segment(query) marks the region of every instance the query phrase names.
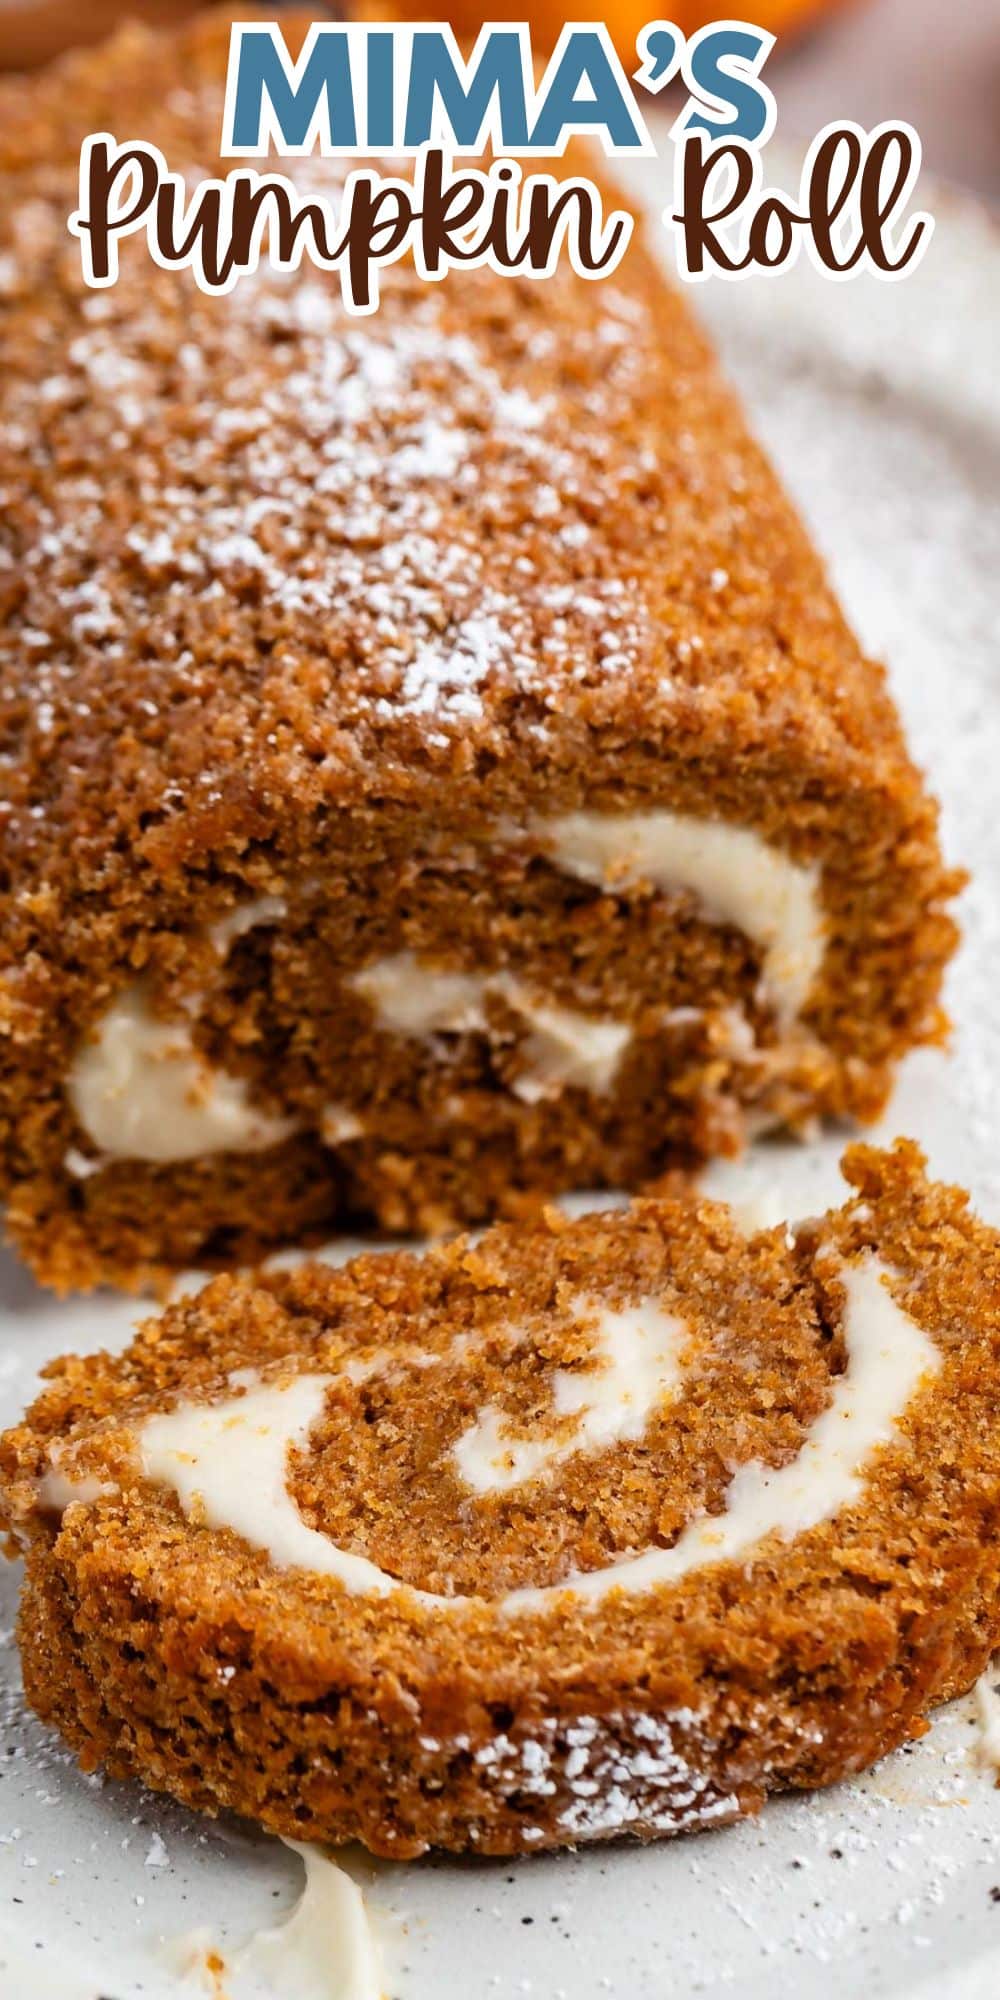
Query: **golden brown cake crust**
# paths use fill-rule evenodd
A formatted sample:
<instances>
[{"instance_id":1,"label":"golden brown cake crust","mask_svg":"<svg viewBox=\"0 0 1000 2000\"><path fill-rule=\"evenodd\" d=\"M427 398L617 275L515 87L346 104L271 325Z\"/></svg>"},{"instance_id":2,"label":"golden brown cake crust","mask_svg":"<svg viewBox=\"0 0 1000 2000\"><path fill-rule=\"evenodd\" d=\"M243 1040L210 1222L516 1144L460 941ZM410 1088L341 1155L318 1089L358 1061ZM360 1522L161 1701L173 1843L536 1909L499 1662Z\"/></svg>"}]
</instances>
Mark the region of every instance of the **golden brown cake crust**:
<instances>
[{"instance_id":1,"label":"golden brown cake crust","mask_svg":"<svg viewBox=\"0 0 1000 2000\"><path fill-rule=\"evenodd\" d=\"M203 1809L235 1808L284 1833L334 1841L358 1836L379 1852L409 1855L429 1845L505 1853L631 1832L646 1838L754 1810L769 1791L826 1784L865 1766L918 1729L929 1707L971 1683L1000 1637L1000 1453L995 1422L1000 1246L957 1190L927 1184L917 1149L902 1142L891 1154L855 1147L846 1158L855 1198L819 1222L743 1239L725 1209L690 1198L637 1202L630 1211L489 1232L483 1243L305 1269L256 1287L225 1277L145 1326L126 1355L55 1362L41 1399L0 1445L0 1491L6 1521L29 1546L20 1635L28 1697L89 1765L134 1775ZM890 1441L868 1462L861 1496L813 1529L644 1592L615 1592L586 1607L571 1593L513 1613L496 1602L511 1585L554 1583L657 1539L669 1545L694 1511L717 1511L736 1464L793 1460L843 1361L841 1272L872 1249L893 1272L892 1293L939 1351L940 1368L917 1387ZM280 1378L363 1358L388 1346L399 1366L392 1378L344 1377L289 1477L303 1518L422 1588L480 1593L443 1610L402 1591L380 1598L351 1595L329 1578L278 1568L232 1534L191 1524L172 1495L139 1479L129 1428L179 1398L205 1402L232 1394L231 1372L249 1367ZM546 1425L539 1374L581 1358L565 1301L583 1292L615 1307L652 1296L680 1313L691 1334L683 1389L635 1441L576 1456L515 1492L470 1499L440 1468L473 1411L497 1389L502 1336L514 1318L527 1337L501 1370L509 1403ZM41 1506L37 1483L55 1446L57 1461L114 1489L57 1517Z\"/></svg>"},{"instance_id":2,"label":"golden brown cake crust","mask_svg":"<svg viewBox=\"0 0 1000 2000\"><path fill-rule=\"evenodd\" d=\"M739 1107L795 1121L818 1111L869 1115L901 1050L940 1031L937 988L954 936L933 808L908 758L881 669L860 655L803 529L719 375L701 331L639 237L614 280L587 285L565 270L542 286L475 271L435 287L392 265L374 321L346 322L332 281L306 268L295 282L261 273L218 301L154 266L139 241L124 243L119 283L88 294L67 229L82 134L101 127L157 141L173 167L211 169L218 130L229 15L160 37L129 29L108 49L74 56L30 84L0 85L0 491L0 717L4 867L0 888L0 1177L15 1241L49 1282L136 1281L153 1268L304 1233L354 1211L396 1228L485 1215L531 1191L645 1178L673 1156L736 1143ZM634 1010L650 1000L631 972L648 958L641 922L611 920L580 892L537 913L514 883L521 925L513 947L496 827L581 806L665 807L751 826L797 861L821 861L830 940L801 1047L749 1077L715 1044L655 1048L605 1120L577 1095L546 1117L505 1103L493 1070L456 1124L443 1115L453 1079L413 1080L408 1053L384 1050L334 994L303 1026L293 997L268 1020L233 1012L226 1058L271 1090L289 1047L352 1050L355 1076L380 1069L379 1110L367 1143L330 1150L310 1132L256 1163L227 1156L177 1171L128 1162L81 1181L64 1164L82 1142L61 1087L78 1041L126 980L147 971L171 998L191 935L239 899L320 876L339 915L338 964L357 963L376 928L433 933L434 883L420 904L419 859L436 845L446 870L471 851L476 869L438 897L450 953L456 911L469 914L474 950L551 957L549 934L571 948L562 966ZM760 969L738 934L703 925L689 906L666 924L675 975L752 1011ZM309 1124L329 1077L299 1068L286 1084ZM317 979L306 958L286 966L286 987ZM296 167L332 187L335 161Z\"/></svg>"}]
</instances>

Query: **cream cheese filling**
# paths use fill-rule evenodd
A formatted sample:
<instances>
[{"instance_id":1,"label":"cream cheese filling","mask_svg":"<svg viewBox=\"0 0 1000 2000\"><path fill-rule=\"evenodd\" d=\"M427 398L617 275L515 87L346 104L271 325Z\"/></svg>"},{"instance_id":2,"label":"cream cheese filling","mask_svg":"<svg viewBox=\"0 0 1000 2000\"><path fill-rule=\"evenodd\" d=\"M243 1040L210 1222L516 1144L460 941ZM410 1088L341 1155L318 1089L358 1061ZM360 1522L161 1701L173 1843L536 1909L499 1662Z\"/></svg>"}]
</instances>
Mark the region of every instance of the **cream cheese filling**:
<instances>
[{"instance_id":1,"label":"cream cheese filling","mask_svg":"<svg viewBox=\"0 0 1000 2000\"><path fill-rule=\"evenodd\" d=\"M544 1001L523 982L507 972L479 973L449 971L429 966L408 951L379 958L353 977L350 983L367 1000L381 1029L405 1037L427 1040L440 1033L489 1032L487 1003L491 996L503 1000L519 1017L528 1031L521 1045L523 1071L511 1086L514 1093L529 1103L573 1086L601 1095L611 1088L632 1033L630 1024Z\"/></svg>"},{"instance_id":2,"label":"cream cheese filling","mask_svg":"<svg viewBox=\"0 0 1000 2000\"><path fill-rule=\"evenodd\" d=\"M761 948L763 987L785 1023L802 1012L822 963L824 936L819 869L794 862L751 829L657 809L623 814L581 811L539 821L531 828L559 868L615 894L642 885L692 892L708 920L735 925ZM81 1128L103 1157L167 1164L221 1152L254 1153L279 1143L301 1127L302 1120L265 1112L252 1103L247 1081L205 1061L184 1021L162 1021L153 1014L141 980L120 993L72 1059L66 1091ZM453 972L429 967L405 950L376 960L350 981L374 1009L379 1026L399 1035L428 1039L440 1033L489 1032L488 999L501 998L523 1023L520 1071L512 1092L529 1104L575 1087L600 1096L612 1089L633 1032L629 1022L549 1002L510 972ZM264 895L233 908L208 929L208 937L222 957L253 927L280 922L288 907L282 895ZM323 1133L336 1134L342 1107L332 1106ZM96 1168L71 1153L67 1163L73 1173Z\"/></svg>"},{"instance_id":3,"label":"cream cheese filling","mask_svg":"<svg viewBox=\"0 0 1000 2000\"><path fill-rule=\"evenodd\" d=\"M143 1476L175 1491L185 1513L212 1527L229 1529L266 1553L278 1568L297 1568L336 1579L351 1593L383 1595L399 1587L395 1580L366 1557L342 1549L305 1522L287 1487L288 1455L292 1448L305 1446L322 1413L328 1391L336 1378L327 1374L302 1374L277 1383L247 1387L243 1393L213 1405L181 1405L169 1413L149 1419L136 1436Z\"/></svg>"},{"instance_id":4,"label":"cream cheese filling","mask_svg":"<svg viewBox=\"0 0 1000 2000\"><path fill-rule=\"evenodd\" d=\"M153 1164L174 1164L208 1154L225 1152L254 1153L280 1143L300 1128L301 1120L267 1113L253 1105L246 1080L210 1063L195 1046L190 1021L159 1019L152 1011L145 981L139 980L121 991L76 1052L67 1077L67 1094L80 1127L106 1159L131 1159ZM284 896L267 894L238 904L208 928L207 937L223 960L239 938L260 926L276 924L288 913ZM70 1148L66 1168L80 1179L100 1170L103 1161L88 1161Z\"/></svg>"},{"instance_id":5,"label":"cream cheese filling","mask_svg":"<svg viewBox=\"0 0 1000 2000\"><path fill-rule=\"evenodd\" d=\"M279 924L288 914L287 898L279 894L265 894L257 898L237 904L208 928L208 937L220 956L225 957L235 942L255 928Z\"/></svg>"},{"instance_id":6,"label":"cream cheese filling","mask_svg":"<svg viewBox=\"0 0 1000 2000\"><path fill-rule=\"evenodd\" d=\"M453 1447L453 1462L463 1482L478 1495L508 1491L539 1476L579 1451L598 1452L620 1441L641 1438L654 1409L673 1391L680 1379L680 1357L687 1340L687 1329L682 1319L649 1302L622 1310L598 1309L593 1366L583 1369L554 1371L551 1384L554 1415L576 1421L561 1433L533 1437L515 1434L503 1411L489 1404Z\"/></svg>"},{"instance_id":7,"label":"cream cheese filling","mask_svg":"<svg viewBox=\"0 0 1000 2000\"><path fill-rule=\"evenodd\" d=\"M728 1487L722 1514L693 1519L671 1548L654 1548L602 1570L572 1575L566 1585L583 1598L600 1599L613 1587L636 1591L677 1581L697 1570L723 1562L745 1562L770 1535L790 1541L827 1521L861 1497L866 1466L876 1449L893 1441L898 1421L915 1392L940 1369L940 1355L935 1345L895 1301L886 1281L890 1273L871 1255L865 1262L844 1268L846 1370L833 1381L830 1400L807 1433L797 1458L777 1469L753 1460L737 1469ZM506 1603L511 1610L541 1607L551 1594L549 1590L525 1589L510 1593Z\"/></svg>"},{"instance_id":8,"label":"cream cheese filling","mask_svg":"<svg viewBox=\"0 0 1000 2000\"><path fill-rule=\"evenodd\" d=\"M720 1514L694 1518L671 1547L654 1547L595 1570L571 1575L557 1584L511 1591L498 1604L506 1613L543 1610L568 1592L593 1605L617 1589L637 1593L678 1582L693 1572L725 1562L749 1563L773 1536L787 1543L859 1501L874 1453L897 1438L899 1422L911 1400L940 1368L940 1351L891 1295L888 1269L871 1254L842 1270L846 1367L832 1382L829 1401L805 1436L797 1458L778 1468L752 1460L734 1472ZM288 1453L306 1445L337 1375L309 1373L266 1384L250 1372L244 1391L213 1405L185 1404L148 1420L136 1433L136 1452L145 1478L174 1492L187 1516L208 1527L230 1530L267 1554L274 1565L331 1577L352 1593L384 1595L397 1591L445 1612L469 1600L411 1589L363 1555L343 1549L304 1521L288 1489ZM676 1387L682 1328L663 1314L647 1318L641 1337L637 1325L602 1329L606 1384L598 1391L600 1352L577 1378L574 1450L597 1451L614 1438L642 1435L650 1412ZM490 1405L454 1452L453 1462L473 1493L503 1492L514 1484L502 1448L496 1463ZM556 1460L550 1456L517 1464L525 1480L548 1473ZM62 1492L72 1497L72 1470L61 1464Z\"/></svg>"},{"instance_id":9,"label":"cream cheese filling","mask_svg":"<svg viewBox=\"0 0 1000 2000\"><path fill-rule=\"evenodd\" d=\"M582 810L532 822L531 829L560 870L617 894L647 883L659 891L690 891L709 920L737 927L761 949L764 987L782 1018L789 1021L802 1012L822 963L825 936L818 867L797 863L750 828L659 809L617 814Z\"/></svg>"},{"instance_id":10,"label":"cream cheese filling","mask_svg":"<svg viewBox=\"0 0 1000 2000\"><path fill-rule=\"evenodd\" d=\"M161 1020L153 1013L141 981L121 993L104 1013L93 1036L82 1042L71 1066L66 1086L79 1126L106 1157L166 1164L218 1152L251 1153L264 1150L292 1135L300 1121L266 1112L252 1103L247 1081L210 1064L195 1047L190 1026L185 1020Z\"/></svg>"}]
</instances>

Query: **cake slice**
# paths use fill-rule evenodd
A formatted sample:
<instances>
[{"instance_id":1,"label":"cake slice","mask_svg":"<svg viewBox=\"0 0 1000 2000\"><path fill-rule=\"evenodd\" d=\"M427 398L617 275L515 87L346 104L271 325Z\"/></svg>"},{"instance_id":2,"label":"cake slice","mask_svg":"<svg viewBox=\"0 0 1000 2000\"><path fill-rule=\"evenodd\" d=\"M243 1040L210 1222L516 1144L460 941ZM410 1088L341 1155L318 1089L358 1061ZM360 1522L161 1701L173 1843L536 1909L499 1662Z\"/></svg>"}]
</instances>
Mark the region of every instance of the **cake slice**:
<instances>
[{"instance_id":1,"label":"cake slice","mask_svg":"<svg viewBox=\"0 0 1000 2000\"><path fill-rule=\"evenodd\" d=\"M412 1856L429 1846L507 1854L626 1834L649 1837L703 1827L756 1810L767 1793L840 1780L919 1732L929 1707L972 1683L1000 1639L1000 1239L970 1216L964 1194L925 1182L915 1147L855 1149L845 1159L855 1196L821 1221L746 1238L725 1208L682 1195L570 1222L556 1213L430 1252L365 1257L339 1271L315 1264L255 1285L225 1275L145 1325L123 1357L64 1358L22 1425L0 1441L0 1509L28 1559L19 1633L28 1700L82 1758L210 1811L231 1807L282 1834Z\"/></svg>"},{"instance_id":2,"label":"cake slice","mask_svg":"<svg viewBox=\"0 0 1000 2000\"><path fill-rule=\"evenodd\" d=\"M909 758L881 668L861 656L809 540L719 375L703 334L639 237L612 280L522 282L479 271L433 286L392 265L376 317L346 319L333 277L260 273L214 301L126 240L117 285L88 293L67 230L82 134L104 128L143 135L194 178L212 167L222 108L229 15L161 38L139 30L0 93L0 492L0 730L4 747L0 897L0 1180L11 1236L43 1280L62 1288L242 1255L365 1215L394 1231L478 1219L563 1186L638 1185L678 1159L733 1148L764 1126L876 1111L901 1052L940 1033L939 978L954 941L934 808ZM338 163L299 161L294 174L329 187Z\"/></svg>"}]
</instances>

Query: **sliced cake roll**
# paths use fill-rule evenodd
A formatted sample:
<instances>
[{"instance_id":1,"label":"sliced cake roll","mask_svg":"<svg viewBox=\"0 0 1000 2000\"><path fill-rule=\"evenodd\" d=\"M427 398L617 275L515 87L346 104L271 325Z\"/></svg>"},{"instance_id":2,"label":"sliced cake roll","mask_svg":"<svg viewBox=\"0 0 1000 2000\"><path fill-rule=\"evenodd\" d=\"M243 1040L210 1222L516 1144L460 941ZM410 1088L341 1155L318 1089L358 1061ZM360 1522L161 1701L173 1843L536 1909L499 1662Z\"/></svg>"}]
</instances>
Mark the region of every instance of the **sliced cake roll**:
<instances>
[{"instance_id":1,"label":"sliced cake roll","mask_svg":"<svg viewBox=\"0 0 1000 2000\"><path fill-rule=\"evenodd\" d=\"M363 1258L339 1271L315 1264L256 1286L224 1276L144 1326L125 1356L62 1360L22 1425L0 1442L0 1505L28 1563L19 1634L28 1699L82 1758L210 1811L230 1807L283 1834L331 1842L358 1838L380 1853L411 1856L430 1846L508 1854L627 1834L652 1838L752 1813L772 1790L829 1785L919 1732L929 1707L973 1682L1000 1637L1000 1240L970 1216L962 1193L926 1183L913 1146L888 1154L857 1148L846 1159L854 1197L819 1222L745 1237L726 1209L688 1197L638 1201L627 1211L495 1228L480 1244Z\"/></svg>"},{"instance_id":2,"label":"sliced cake roll","mask_svg":"<svg viewBox=\"0 0 1000 2000\"><path fill-rule=\"evenodd\" d=\"M877 1109L900 1052L939 1033L938 984L954 939L933 806L908 756L881 669L861 656L803 528L750 434L695 322L639 237L613 279L587 284L567 269L540 285L479 271L425 285L404 262L385 270L380 311L362 322L342 313L335 276L258 272L215 301L126 240L117 284L87 292L67 230L82 135L102 127L140 133L195 180L213 164L221 117L229 16L161 38L133 30L111 47L0 91L0 489L0 728L4 749L4 865L0 885L0 1181L11 1235L44 1280L63 1287L236 1255L365 1215L394 1230L486 1217L539 1190L641 1182L679 1158L733 1148L762 1127ZM330 188L338 163L298 161L295 176Z\"/></svg>"}]
</instances>

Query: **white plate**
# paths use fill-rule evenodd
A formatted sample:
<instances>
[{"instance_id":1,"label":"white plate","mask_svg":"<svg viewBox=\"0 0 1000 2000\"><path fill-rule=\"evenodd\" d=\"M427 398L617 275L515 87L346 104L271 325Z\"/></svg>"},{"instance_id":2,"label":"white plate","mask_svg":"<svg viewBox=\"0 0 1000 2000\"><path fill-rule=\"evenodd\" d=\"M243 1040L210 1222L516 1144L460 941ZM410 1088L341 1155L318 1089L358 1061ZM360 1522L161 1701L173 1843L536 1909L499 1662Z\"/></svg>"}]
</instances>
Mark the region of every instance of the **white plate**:
<instances>
[{"instance_id":1,"label":"white plate","mask_svg":"<svg viewBox=\"0 0 1000 2000\"><path fill-rule=\"evenodd\" d=\"M866 645L888 658L914 746L944 802L947 850L975 871L964 905L965 943L948 990L956 1031L952 1058L922 1053L908 1064L886 1129L920 1136L935 1168L968 1184L985 1211L1000 1220L1000 398L1000 238L983 214L932 191L939 227L922 269L902 284L825 282L804 266L780 277L703 287L698 294L759 427L812 524ZM404 1920L389 1945L387 1991L401 2000L551 2000L737 1993L744 2000L828 2000L828 1996L994 2000L1000 1984L1000 1795L971 1759L976 1733L969 1704L956 1705L918 1746L889 1760L863 1781L810 1800L776 1800L757 1822L681 1842L503 1864L429 1862L371 1870L374 1907ZM230 1823L201 1821L132 1787L83 1780L64 1751L23 1712L11 1635L18 1578L13 1568L0 1580L3 1690L0 1759L0 1991L6 2000L167 2000L179 1990L160 1957L160 1942L208 1922L224 1946L287 1907L300 1881L299 1864L276 1843ZM15 1419L48 1355L125 1341L136 1308L110 1297L55 1306L9 1262L0 1271L0 1418ZM712 1180L723 1191L775 1176L799 1214L837 1194L835 1138L807 1150L778 1148ZM649 162L642 182L654 211L668 199Z\"/></svg>"}]
</instances>

